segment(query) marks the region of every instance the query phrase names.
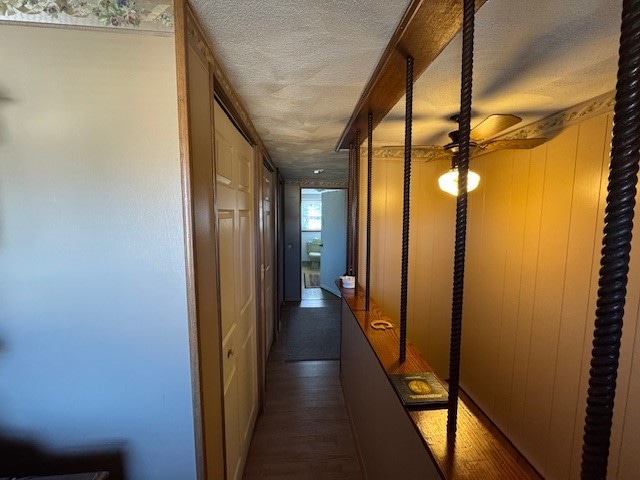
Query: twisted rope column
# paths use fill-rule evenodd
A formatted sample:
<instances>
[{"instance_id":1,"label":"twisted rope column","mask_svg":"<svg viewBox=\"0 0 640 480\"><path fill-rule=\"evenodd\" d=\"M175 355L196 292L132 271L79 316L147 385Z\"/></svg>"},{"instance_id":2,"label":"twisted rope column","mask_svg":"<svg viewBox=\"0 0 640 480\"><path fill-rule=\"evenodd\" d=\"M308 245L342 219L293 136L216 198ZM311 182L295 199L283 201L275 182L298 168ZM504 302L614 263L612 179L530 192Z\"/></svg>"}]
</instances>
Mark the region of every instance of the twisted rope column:
<instances>
[{"instance_id":1,"label":"twisted rope column","mask_svg":"<svg viewBox=\"0 0 640 480\"><path fill-rule=\"evenodd\" d=\"M405 121L404 164L403 214L402 239L401 274L400 317L400 333L399 360L402 364L406 359L407 304L408 282L409 233L410 213L410 195L411 161L412 125L413 81L413 65L414 61L411 56L407 56L406 61L406 88Z\"/></svg>"},{"instance_id":2,"label":"twisted rope column","mask_svg":"<svg viewBox=\"0 0 640 480\"><path fill-rule=\"evenodd\" d=\"M624 0L623 4L618 73L610 167L598 296L584 431L581 471L581 479L606 479L618 365L628 274L637 180L640 142L640 0Z\"/></svg>"},{"instance_id":3,"label":"twisted rope column","mask_svg":"<svg viewBox=\"0 0 640 480\"><path fill-rule=\"evenodd\" d=\"M353 235L352 220L352 213L353 183L353 168L355 153L354 143L352 142L349 148L348 180L347 185L348 185L347 194L347 259L346 274L351 275L353 271L353 243L352 239Z\"/></svg>"},{"instance_id":4,"label":"twisted rope column","mask_svg":"<svg viewBox=\"0 0 640 480\"><path fill-rule=\"evenodd\" d=\"M366 262L365 285L365 310L370 311L370 269L371 247L371 208L372 194L371 190L372 186L372 157L373 143L372 139L373 133L373 115L370 111L368 114L368 142L367 165L367 201L366 224Z\"/></svg>"},{"instance_id":5,"label":"twisted rope column","mask_svg":"<svg viewBox=\"0 0 640 480\"><path fill-rule=\"evenodd\" d=\"M356 135L355 168L354 166L354 213L353 213L355 221L354 220L353 256L354 266L352 275L356 276L356 282L355 287L357 292L358 286L359 254L359 227L360 223L359 219L360 203L359 205L360 199L359 191L360 185L360 163L361 158L360 151L361 139L360 130L357 130Z\"/></svg>"},{"instance_id":6,"label":"twisted rope column","mask_svg":"<svg viewBox=\"0 0 640 480\"><path fill-rule=\"evenodd\" d=\"M459 390L459 380L462 322L464 276L466 241L467 211L467 178L469 162L470 124L471 117L472 84L474 36L475 4L474 0L464 0L463 9L463 34L461 88L461 100L459 122L459 141L458 166L459 175L458 180L458 194L456 204L456 218L452 307L449 374L449 397L447 431L455 434L457 426L457 413Z\"/></svg>"}]
</instances>

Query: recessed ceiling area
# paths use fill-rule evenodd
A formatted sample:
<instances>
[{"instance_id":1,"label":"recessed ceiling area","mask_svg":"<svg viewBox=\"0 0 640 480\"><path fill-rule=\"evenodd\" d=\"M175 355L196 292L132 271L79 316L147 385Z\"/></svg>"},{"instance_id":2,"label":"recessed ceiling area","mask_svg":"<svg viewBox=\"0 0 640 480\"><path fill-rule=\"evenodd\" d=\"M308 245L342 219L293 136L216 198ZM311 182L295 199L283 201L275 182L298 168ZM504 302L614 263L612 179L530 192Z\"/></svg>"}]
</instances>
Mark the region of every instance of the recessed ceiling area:
<instances>
[{"instance_id":1,"label":"recessed ceiling area","mask_svg":"<svg viewBox=\"0 0 640 480\"><path fill-rule=\"evenodd\" d=\"M365 2L272 0L239 2L232 0L194 0L193 6L214 51L219 58L275 163L286 180L345 182L347 174L347 151L333 151L361 94L409 2L378 0ZM508 0L488 0L477 13L473 88L472 127L491 113L511 113L524 119L515 129L615 88L621 9L620 3L603 0L550 0L519 2ZM448 141L447 133L456 127L448 118L459 110L461 38L458 34L415 83L413 145L443 144ZM374 131L374 146L402 145L404 132L404 99L401 99ZM323 174L313 174L316 169L324 169Z\"/></svg>"}]
</instances>

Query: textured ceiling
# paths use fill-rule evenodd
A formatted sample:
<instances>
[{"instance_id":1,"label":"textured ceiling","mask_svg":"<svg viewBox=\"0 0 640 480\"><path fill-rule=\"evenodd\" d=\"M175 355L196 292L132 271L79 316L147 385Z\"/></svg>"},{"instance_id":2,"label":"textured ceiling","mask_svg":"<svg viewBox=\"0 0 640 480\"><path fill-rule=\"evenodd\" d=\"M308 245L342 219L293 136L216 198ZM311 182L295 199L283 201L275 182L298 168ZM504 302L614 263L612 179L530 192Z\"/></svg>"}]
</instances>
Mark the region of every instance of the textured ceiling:
<instances>
[{"instance_id":1,"label":"textured ceiling","mask_svg":"<svg viewBox=\"0 0 640 480\"><path fill-rule=\"evenodd\" d=\"M363 88L376 65L407 5L407 0L375 0L358 2L351 0L193 0L193 6L214 51L219 58L236 90L246 105L252 120L271 156L285 178L345 182L348 153L334 151L335 143L349 118ZM323 174L314 176L313 169L325 169Z\"/></svg>"},{"instance_id":2,"label":"textured ceiling","mask_svg":"<svg viewBox=\"0 0 640 480\"><path fill-rule=\"evenodd\" d=\"M211 44L243 101L272 158L286 179L345 181L347 168L347 153L333 151L359 97L404 11L408 1L294 0L193 0L193 6ZM474 71L473 125L492 113L513 113L524 118L521 126L613 89L615 85L621 2L610 0L543 0L533 1L489 0L477 14ZM446 133L455 127L447 118L458 110L461 42L457 36L414 85L414 144L447 143ZM403 98L373 133L375 145L398 145L403 143L404 102ZM324 168L323 176L313 176L316 168Z\"/></svg>"},{"instance_id":3,"label":"textured ceiling","mask_svg":"<svg viewBox=\"0 0 640 480\"><path fill-rule=\"evenodd\" d=\"M476 14L473 82L472 127L492 113L512 113L524 119L515 129L559 111L615 89L621 10L621 2L606 0L551 0L535 1L489 0ZM413 145L444 144L450 142L447 133L457 127L448 118L459 111L460 90L461 36L459 33L414 85L414 116ZM405 102L404 97L374 131L374 145L402 145L405 138L403 129Z\"/></svg>"}]
</instances>

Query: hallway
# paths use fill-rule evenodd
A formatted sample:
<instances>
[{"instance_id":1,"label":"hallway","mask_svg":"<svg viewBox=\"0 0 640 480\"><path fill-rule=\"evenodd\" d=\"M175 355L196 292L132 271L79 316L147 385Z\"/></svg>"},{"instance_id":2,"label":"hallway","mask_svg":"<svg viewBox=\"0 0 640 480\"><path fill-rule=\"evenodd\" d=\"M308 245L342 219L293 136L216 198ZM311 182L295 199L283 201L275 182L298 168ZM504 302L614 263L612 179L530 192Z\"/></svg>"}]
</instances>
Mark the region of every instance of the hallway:
<instances>
[{"instance_id":1,"label":"hallway","mask_svg":"<svg viewBox=\"0 0 640 480\"><path fill-rule=\"evenodd\" d=\"M345 480L363 479L355 447L339 380L340 361L314 361L284 362L287 341L288 321L293 311L309 308L326 308L339 302L338 298L320 289L303 289L303 300L299 303L288 304L282 307L282 326L280 334L273 347L267 363L266 395L264 412L259 415L243 476L244 480L261 479L322 480L326 479Z\"/></svg>"}]
</instances>

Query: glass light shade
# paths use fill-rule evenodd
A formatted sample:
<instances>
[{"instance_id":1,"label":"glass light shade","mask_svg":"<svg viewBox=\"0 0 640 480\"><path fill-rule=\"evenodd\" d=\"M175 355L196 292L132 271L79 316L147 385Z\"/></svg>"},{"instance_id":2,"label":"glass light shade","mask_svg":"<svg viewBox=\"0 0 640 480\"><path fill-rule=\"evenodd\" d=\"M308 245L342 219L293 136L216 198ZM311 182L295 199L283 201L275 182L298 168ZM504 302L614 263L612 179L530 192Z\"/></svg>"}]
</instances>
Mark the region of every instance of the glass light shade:
<instances>
[{"instance_id":1,"label":"glass light shade","mask_svg":"<svg viewBox=\"0 0 640 480\"><path fill-rule=\"evenodd\" d=\"M458 168L453 168L439 177L438 182L440 189L452 195L457 196L458 194ZM467 192L472 191L478 187L480 180L480 176L476 173L468 169L467 180Z\"/></svg>"}]
</instances>

